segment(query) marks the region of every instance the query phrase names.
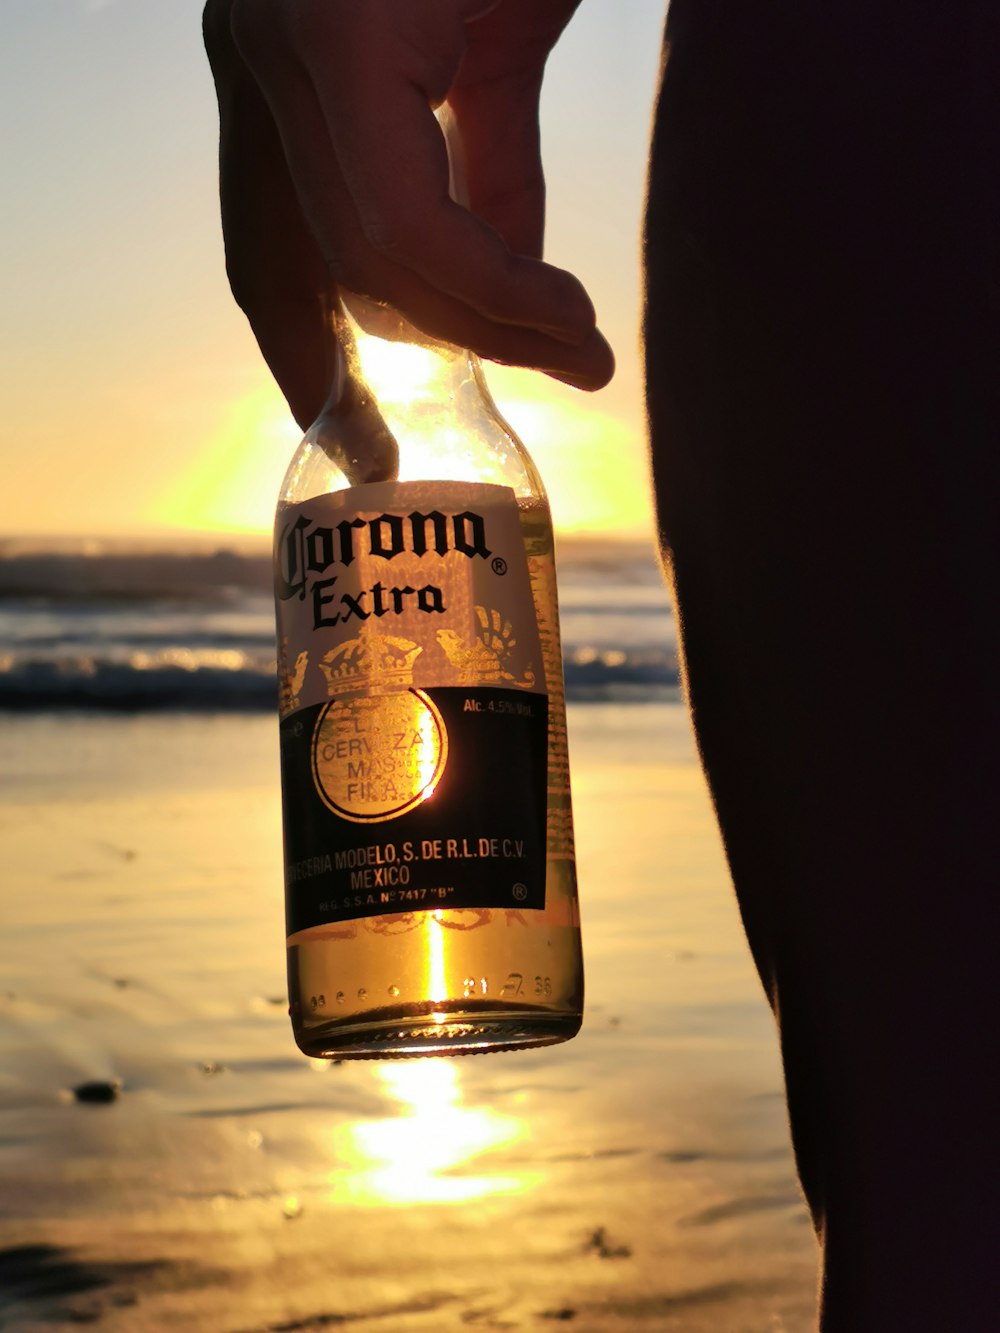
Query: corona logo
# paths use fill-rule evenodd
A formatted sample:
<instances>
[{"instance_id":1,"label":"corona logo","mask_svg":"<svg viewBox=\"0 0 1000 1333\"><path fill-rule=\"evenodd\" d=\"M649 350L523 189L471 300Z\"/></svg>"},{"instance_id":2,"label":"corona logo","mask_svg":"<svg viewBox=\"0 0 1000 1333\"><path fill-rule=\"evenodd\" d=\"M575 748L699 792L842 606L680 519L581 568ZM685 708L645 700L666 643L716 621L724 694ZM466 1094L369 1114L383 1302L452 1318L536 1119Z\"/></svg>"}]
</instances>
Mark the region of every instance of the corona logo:
<instances>
[{"instance_id":1,"label":"corona logo","mask_svg":"<svg viewBox=\"0 0 1000 1333\"><path fill-rule=\"evenodd\" d=\"M366 519L357 517L329 526L317 524L305 513L282 529L276 545L276 586L278 597L284 601L294 596L304 601L317 577L335 566L348 567L359 557L363 560L374 557L387 561L408 553L420 558L432 554L441 558L454 551L468 558L488 559L493 553L486 543L485 519L480 513L468 510L452 515L433 510L426 513L415 511L405 515L385 513Z\"/></svg>"}]
</instances>

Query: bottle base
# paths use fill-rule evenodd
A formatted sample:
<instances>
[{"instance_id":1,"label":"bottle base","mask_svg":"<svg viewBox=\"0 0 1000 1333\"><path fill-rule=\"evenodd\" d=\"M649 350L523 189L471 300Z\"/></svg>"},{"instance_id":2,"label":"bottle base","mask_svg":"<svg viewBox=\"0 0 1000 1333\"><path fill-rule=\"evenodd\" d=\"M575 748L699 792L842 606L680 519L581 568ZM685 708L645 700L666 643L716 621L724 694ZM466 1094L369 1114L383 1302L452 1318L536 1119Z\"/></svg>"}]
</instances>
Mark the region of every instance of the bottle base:
<instances>
[{"instance_id":1,"label":"bottle base","mask_svg":"<svg viewBox=\"0 0 1000 1333\"><path fill-rule=\"evenodd\" d=\"M366 1020L331 1020L297 1028L294 1035L299 1048L309 1057L335 1059L397 1059L439 1055L462 1055L539 1047L569 1040L579 1031L583 1017L580 1013L555 1013L551 1011L494 1006L477 1010L467 1007L449 1012L444 1006L421 1013L406 1012L370 1014Z\"/></svg>"}]
</instances>

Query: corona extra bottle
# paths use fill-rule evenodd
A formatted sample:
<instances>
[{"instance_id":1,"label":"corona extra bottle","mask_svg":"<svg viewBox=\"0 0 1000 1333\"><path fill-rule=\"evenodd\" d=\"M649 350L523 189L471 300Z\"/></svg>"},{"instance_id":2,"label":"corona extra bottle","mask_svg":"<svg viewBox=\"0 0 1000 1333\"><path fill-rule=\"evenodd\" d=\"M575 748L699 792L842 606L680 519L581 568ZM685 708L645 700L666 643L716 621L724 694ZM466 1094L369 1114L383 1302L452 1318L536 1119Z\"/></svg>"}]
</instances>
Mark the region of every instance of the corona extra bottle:
<instances>
[{"instance_id":1,"label":"corona extra bottle","mask_svg":"<svg viewBox=\"0 0 1000 1333\"><path fill-rule=\"evenodd\" d=\"M275 541L289 990L294 1035L304 1053L334 1058L460 1053L542 1045L570 1038L581 1026L583 986L551 520L542 484L528 454L496 410L474 355L428 340L392 310L346 295L334 313L340 353L333 391L288 468L277 510Z\"/></svg>"}]
</instances>

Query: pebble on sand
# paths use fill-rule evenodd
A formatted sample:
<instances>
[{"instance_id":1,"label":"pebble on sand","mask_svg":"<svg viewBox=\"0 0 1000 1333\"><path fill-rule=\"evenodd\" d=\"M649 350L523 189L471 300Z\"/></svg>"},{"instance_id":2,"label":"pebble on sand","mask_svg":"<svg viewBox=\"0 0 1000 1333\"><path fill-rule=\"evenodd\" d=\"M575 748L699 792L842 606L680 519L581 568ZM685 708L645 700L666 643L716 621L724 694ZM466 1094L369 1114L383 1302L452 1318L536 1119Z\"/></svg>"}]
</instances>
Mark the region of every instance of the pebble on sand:
<instances>
[{"instance_id":1,"label":"pebble on sand","mask_svg":"<svg viewBox=\"0 0 1000 1333\"><path fill-rule=\"evenodd\" d=\"M108 1104L117 1100L123 1087L121 1080L91 1080L80 1084L73 1088L73 1095L78 1102L97 1104Z\"/></svg>"}]
</instances>

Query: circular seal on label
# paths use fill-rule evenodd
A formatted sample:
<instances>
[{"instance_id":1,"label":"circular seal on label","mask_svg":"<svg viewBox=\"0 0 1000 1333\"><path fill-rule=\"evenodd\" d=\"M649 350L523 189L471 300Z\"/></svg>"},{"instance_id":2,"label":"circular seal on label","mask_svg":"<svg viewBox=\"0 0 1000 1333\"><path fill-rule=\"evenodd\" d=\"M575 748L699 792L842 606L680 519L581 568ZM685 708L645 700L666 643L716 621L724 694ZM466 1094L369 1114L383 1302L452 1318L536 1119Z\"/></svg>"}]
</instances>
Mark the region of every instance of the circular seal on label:
<instances>
[{"instance_id":1,"label":"circular seal on label","mask_svg":"<svg viewBox=\"0 0 1000 1333\"><path fill-rule=\"evenodd\" d=\"M318 715L312 738L312 768L316 790L328 808L345 819L360 823L375 823L395 818L411 810L433 794L447 763L448 742L444 719L430 698L423 691L413 689L386 695L331 700Z\"/></svg>"}]
</instances>

